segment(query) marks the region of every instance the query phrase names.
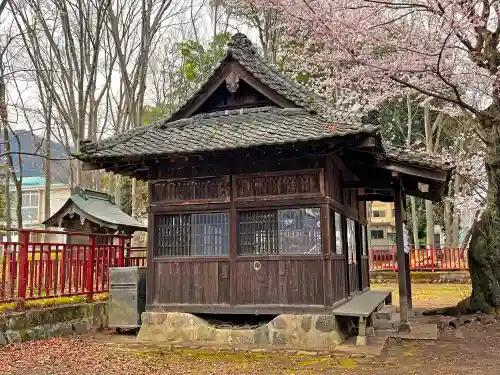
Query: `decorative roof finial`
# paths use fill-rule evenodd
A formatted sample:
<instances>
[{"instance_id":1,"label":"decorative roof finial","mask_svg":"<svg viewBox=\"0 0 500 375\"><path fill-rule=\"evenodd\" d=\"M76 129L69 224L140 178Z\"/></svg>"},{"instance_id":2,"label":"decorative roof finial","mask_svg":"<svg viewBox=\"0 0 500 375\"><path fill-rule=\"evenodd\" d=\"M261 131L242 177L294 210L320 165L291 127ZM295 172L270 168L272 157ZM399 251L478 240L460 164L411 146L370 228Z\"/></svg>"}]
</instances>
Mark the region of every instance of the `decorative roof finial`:
<instances>
[{"instance_id":1,"label":"decorative roof finial","mask_svg":"<svg viewBox=\"0 0 500 375\"><path fill-rule=\"evenodd\" d=\"M238 33L234 34L231 39L228 43L228 47L231 48L236 48L243 49L251 53L256 54L257 54L257 50L253 45L250 39L244 34L238 32Z\"/></svg>"},{"instance_id":2,"label":"decorative roof finial","mask_svg":"<svg viewBox=\"0 0 500 375\"><path fill-rule=\"evenodd\" d=\"M380 123L380 113L378 110L372 109L373 110L369 110L362 118L362 123L366 124L379 125Z\"/></svg>"}]
</instances>

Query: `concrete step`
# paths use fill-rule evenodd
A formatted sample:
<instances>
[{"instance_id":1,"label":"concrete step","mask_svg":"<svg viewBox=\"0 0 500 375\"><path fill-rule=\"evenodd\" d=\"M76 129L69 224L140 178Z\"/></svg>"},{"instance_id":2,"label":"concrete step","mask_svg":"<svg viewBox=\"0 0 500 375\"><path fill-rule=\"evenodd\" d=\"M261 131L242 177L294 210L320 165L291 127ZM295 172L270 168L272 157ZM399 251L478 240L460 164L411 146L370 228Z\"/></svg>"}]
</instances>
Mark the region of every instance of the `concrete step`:
<instances>
[{"instance_id":1,"label":"concrete step","mask_svg":"<svg viewBox=\"0 0 500 375\"><path fill-rule=\"evenodd\" d=\"M397 314L396 306L390 305L385 305L383 308L376 312L375 312L373 317L374 321L378 321L382 320L389 321L393 320Z\"/></svg>"},{"instance_id":2,"label":"concrete step","mask_svg":"<svg viewBox=\"0 0 500 375\"><path fill-rule=\"evenodd\" d=\"M374 321L373 326L375 332L380 331L391 330L396 326L394 322L389 320L376 320L378 321Z\"/></svg>"}]
</instances>

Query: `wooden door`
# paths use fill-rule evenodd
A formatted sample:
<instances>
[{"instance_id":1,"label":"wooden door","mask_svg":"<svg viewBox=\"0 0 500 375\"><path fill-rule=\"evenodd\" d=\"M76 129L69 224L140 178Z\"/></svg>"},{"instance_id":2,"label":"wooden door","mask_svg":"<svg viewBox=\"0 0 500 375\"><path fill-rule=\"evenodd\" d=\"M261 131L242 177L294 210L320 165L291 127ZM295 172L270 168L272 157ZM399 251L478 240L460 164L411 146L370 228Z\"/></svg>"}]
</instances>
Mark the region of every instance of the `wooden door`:
<instances>
[{"instance_id":1,"label":"wooden door","mask_svg":"<svg viewBox=\"0 0 500 375\"><path fill-rule=\"evenodd\" d=\"M358 243L357 236L357 224L353 219L346 218L346 225L347 255L349 275L349 294L357 293L360 289L360 256Z\"/></svg>"}]
</instances>

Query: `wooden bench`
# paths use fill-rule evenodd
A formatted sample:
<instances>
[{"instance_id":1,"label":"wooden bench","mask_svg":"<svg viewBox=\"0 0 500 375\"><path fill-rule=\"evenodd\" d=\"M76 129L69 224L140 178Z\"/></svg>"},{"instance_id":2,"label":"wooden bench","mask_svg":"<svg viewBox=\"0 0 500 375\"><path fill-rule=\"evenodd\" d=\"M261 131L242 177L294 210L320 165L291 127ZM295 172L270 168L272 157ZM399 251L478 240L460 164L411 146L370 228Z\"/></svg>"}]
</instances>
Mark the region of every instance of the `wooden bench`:
<instances>
[{"instance_id":1,"label":"wooden bench","mask_svg":"<svg viewBox=\"0 0 500 375\"><path fill-rule=\"evenodd\" d=\"M390 304L392 297L392 290L369 290L367 291L355 296L349 301L332 311L332 315L339 316L359 317L359 326L358 335L356 341L356 345L367 345L367 330L372 329L372 317L373 313L381 309L386 303Z\"/></svg>"}]
</instances>

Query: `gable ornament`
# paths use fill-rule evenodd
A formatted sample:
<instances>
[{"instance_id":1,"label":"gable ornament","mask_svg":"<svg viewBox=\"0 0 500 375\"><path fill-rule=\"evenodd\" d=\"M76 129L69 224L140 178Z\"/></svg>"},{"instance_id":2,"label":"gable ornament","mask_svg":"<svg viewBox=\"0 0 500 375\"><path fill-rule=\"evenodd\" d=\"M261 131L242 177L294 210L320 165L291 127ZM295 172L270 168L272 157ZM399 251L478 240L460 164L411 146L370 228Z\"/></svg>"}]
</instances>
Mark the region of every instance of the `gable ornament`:
<instances>
[{"instance_id":1,"label":"gable ornament","mask_svg":"<svg viewBox=\"0 0 500 375\"><path fill-rule=\"evenodd\" d=\"M236 73L232 72L231 72L226 79L226 86L229 92L234 94L238 89L239 88L239 84L240 78Z\"/></svg>"}]
</instances>

